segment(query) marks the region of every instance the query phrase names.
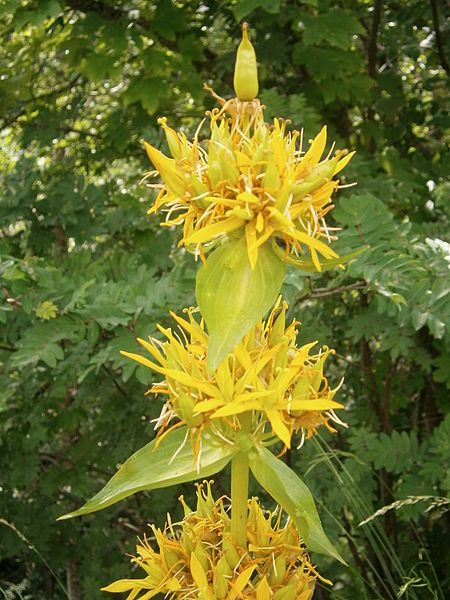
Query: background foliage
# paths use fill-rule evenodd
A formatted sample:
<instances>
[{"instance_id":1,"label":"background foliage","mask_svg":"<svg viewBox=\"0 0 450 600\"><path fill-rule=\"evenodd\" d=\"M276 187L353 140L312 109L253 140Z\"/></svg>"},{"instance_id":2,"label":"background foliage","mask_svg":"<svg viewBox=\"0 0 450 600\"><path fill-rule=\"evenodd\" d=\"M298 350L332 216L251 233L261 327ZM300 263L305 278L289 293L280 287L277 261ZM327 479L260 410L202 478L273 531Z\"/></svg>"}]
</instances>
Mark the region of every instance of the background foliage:
<instances>
[{"instance_id":1,"label":"background foliage","mask_svg":"<svg viewBox=\"0 0 450 600\"><path fill-rule=\"evenodd\" d=\"M347 568L317 556L322 572L335 582L334 589L319 589L316 598L443 598L448 584L445 549L448 545L448 494L450 487L450 417L446 416L450 383L450 266L448 182L448 44L450 27L440 0L221 0L154 0L7 0L1 3L0 96L0 273L2 337L0 351L0 588L5 598L101 598L99 587L130 572L125 556L149 521L163 522L166 511L174 509L180 489L141 494L92 517L56 524L55 517L76 507L98 490L121 461L153 437L151 421L160 406L143 396L150 372L119 356L119 349L133 349L135 336L154 333L156 321L167 322L168 310L193 304L194 260L176 249L174 233L159 229L157 219L145 217L151 194L138 183L148 166L141 144L142 138L164 146L156 116L167 115L171 124L191 133L212 101L201 89L206 81L222 95L232 96L232 70L240 19L249 18L260 67L261 96L269 115L287 116L311 137L325 121L338 145L359 149L345 180L359 184L338 194L335 223L344 229L337 247L344 252L366 242L371 248L343 272L310 277L289 273L285 289L293 314L302 321L301 340L317 339L337 349L333 378L346 377L342 393L349 430L308 443L301 452L287 457L315 492L327 528L351 566ZM394 503L394 508L371 519L376 510Z\"/></svg>"}]
</instances>

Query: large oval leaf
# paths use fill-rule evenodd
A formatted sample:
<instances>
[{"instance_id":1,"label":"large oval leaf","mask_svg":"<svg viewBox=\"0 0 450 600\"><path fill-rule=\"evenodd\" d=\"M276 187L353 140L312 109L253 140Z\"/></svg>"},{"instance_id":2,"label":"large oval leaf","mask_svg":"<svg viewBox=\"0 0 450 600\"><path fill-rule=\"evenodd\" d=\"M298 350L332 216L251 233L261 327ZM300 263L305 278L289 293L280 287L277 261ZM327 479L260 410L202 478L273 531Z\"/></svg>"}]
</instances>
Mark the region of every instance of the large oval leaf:
<instances>
[{"instance_id":1,"label":"large oval leaf","mask_svg":"<svg viewBox=\"0 0 450 600\"><path fill-rule=\"evenodd\" d=\"M236 452L236 447L227 444L219 445L205 433L202 437L201 462L197 470L191 445L187 437L187 427L182 427L166 435L157 447L155 439L128 458L125 462L101 491L76 511L61 516L58 520L66 519L91 513L105 508L139 491L152 490L211 476L224 468Z\"/></svg>"},{"instance_id":2,"label":"large oval leaf","mask_svg":"<svg viewBox=\"0 0 450 600\"><path fill-rule=\"evenodd\" d=\"M250 467L255 478L260 484L291 517L308 550L330 556L346 564L338 552L331 543L323 530L313 497L305 483L300 479L296 473L283 462L275 457L267 448L258 447L250 452Z\"/></svg>"},{"instance_id":3,"label":"large oval leaf","mask_svg":"<svg viewBox=\"0 0 450 600\"><path fill-rule=\"evenodd\" d=\"M252 271L248 257L245 237L235 240L231 240L215 250L208 258L205 265L198 271L196 285L196 295L199 308L208 328L209 337L207 361L209 370L213 372L227 355L231 352L249 330L259 321L275 302L283 281L286 267L273 250L270 243L266 243L259 248L256 266Z\"/></svg>"}]
</instances>

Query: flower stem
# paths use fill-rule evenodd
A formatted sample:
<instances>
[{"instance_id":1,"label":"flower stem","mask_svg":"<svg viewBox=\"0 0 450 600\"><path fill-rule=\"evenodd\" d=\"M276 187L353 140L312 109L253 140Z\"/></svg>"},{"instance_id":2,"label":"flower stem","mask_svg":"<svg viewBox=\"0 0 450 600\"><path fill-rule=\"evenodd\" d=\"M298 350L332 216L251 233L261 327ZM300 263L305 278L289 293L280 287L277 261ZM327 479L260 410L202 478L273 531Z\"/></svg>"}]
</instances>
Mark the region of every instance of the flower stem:
<instances>
[{"instance_id":1,"label":"flower stem","mask_svg":"<svg viewBox=\"0 0 450 600\"><path fill-rule=\"evenodd\" d=\"M248 452L241 451L231 460L231 536L234 544L245 549L247 548L247 534L248 494L249 472L249 461ZM241 414L240 420L243 431L248 432L251 430L251 426L252 412Z\"/></svg>"}]
</instances>

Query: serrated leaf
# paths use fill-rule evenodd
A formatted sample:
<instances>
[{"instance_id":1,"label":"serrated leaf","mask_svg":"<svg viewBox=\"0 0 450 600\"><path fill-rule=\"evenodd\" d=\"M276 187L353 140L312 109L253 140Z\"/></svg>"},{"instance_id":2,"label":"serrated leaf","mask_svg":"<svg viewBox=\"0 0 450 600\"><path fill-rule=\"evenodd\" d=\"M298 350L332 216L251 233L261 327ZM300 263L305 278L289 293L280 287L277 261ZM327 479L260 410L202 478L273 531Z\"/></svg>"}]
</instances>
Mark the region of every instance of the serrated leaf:
<instances>
[{"instance_id":1,"label":"serrated leaf","mask_svg":"<svg viewBox=\"0 0 450 600\"><path fill-rule=\"evenodd\" d=\"M257 8L260 7L264 8L267 12L271 13L275 13L279 12L280 8L280 0L239 0L234 7L233 12L237 21L240 21L251 13Z\"/></svg>"},{"instance_id":2,"label":"serrated leaf","mask_svg":"<svg viewBox=\"0 0 450 600\"><path fill-rule=\"evenodd\" d=\"M17 344L18 350L11 356L11 364L17 367L22 367L28 364L37 362L41 359L48 364L52 368L56 366L58 360L61 360L64 356L63 349L57 344L62 340L69 340L76 341L84 331L84 324L80 321L65 316L45 322L39 323L33 327L29 328Z\"/></svg>"},{"instance_id":3,"label":"serrated leaf","mask_svg":"<svg viewBox=\"0 0 450 600\"><path fill-rule=\"evenodd\" d=\"M158 446L154 440L139 450L129 458L125 462L102 490L79 509L61 516L58 520L62 520L95 512L110 506L131 495L140 491L154 490L211 476L225 467L235 453L235 447L227 444L219 445L207 435L203 435L202 440L201 462L198 469L195 463L195 459L191 445L187 438L187 427L182 427L166 435Z\"/></svg>"},{"instance_id":4,"label":"serrated leaf","mask_svg":"<svg viewBox=\"0 0 450 600\"><path fill-rule=\"evenodd\" d=\"M197 302L208 329L209 336L208 355L207 359L209 371L214 371L222 361L234 348L248 331L259 321L275 302L283 281L286 268L284 264L276 255L268 242L259 248L257 266L252 270L248 259L245 238L230 240L212 253L197 274L196 289Z\"/></svg>"},{"instance_id":5,"label":"serrated leaf","mask_svg":"<svg viewBox=\"0 0 450 600\"><path fill-rule=\"evenodd\" d=\"M329 540L323 530L313 497L307 486L292 469L283 462L275 457L267 448L258 447L250 453L250 467L254 476L259 483L290 516L295 524L307 548L312 551L330 556L345 564L345 562Z\"/></svg>"}]
</instances>

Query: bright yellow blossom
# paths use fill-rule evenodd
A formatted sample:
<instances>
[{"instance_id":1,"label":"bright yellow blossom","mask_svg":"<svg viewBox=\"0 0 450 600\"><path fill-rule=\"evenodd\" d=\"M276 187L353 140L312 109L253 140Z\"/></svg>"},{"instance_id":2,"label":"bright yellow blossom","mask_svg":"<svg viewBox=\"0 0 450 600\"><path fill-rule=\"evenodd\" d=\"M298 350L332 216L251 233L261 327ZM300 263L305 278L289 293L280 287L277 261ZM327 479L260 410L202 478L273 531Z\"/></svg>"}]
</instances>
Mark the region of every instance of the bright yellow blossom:
<instances>
[{"instance_id":1,"label":"bright yellow blossom","mask_svg":"<svg viewBox=\"0 0 450 600\"><path fill-rule=\"evenodd\" d=\"M108 592L129 592L127 600L147 600L161 593L171 600L185 600L197 598L201 600L234 600L240 598L251 600L311 600L317 578L330 585L328 580L322 578L310 563L298 533L288 517L285 521L281 511L277 510L272 513L263 511L256 497L248 501L249 512L247 526L247 549L233 545L230 534L229 500L223 497L215 502L212 496L209 482L197 487L197 507L193 512L180 497L185 513L184 519L176 525L169 520L163 531L153 526L152 545L146 537L137 547L138 556L131 559L145 571L144 578L120 580L102 589Z\"/></svg>"},{"instance_id":2,"label":"bright yellow blossom","mask_svg":"<svg viewBox=\"0 0 450 600\"><path fill-rule=\"evenodd\" d=\"M281 304L281 298L266 321L261 321L245 335L243 339L211 375L207 369L208 336L204 328L203 321L197 322L194 309L187 310L187 320L171 313L179 327L177 332L157 326L166 338L165 343L153 338L148 341L137 339L150 354L152 359L128 352L123 354L163 375L164 379L150 388L148 393L165 394L168 398L157 424L161 434L166 430L172 418L176 417L179 421L173 427L187 424L191 432L191 443L199 451L202 430L207 428L214 434L232 441L241 426L239 414L252 411L252 430L255 437L266 441L274 436L280 439L286 447L290 447L292 434L301 432L302 439L311 437L321 424L333 431L328 420L338 420L333 409L344 408L333 399L338 388L331 389L323 373L324 362L333 351L325 347L314 351L317 341L300 347L296 347L297 321L285 326L286 303Z\"/></svg>"},{"instance_id":3,"label":"bright yellow blossom","mask_svg":"<svg viewBox=\"0 0 450 600\"><path fill-rule=\"evenodd\" d=\"M167 212L165 226L183 225L183 234L180 244L201 257L225 236L236 235L245 236L249 261L253 269L258 259L258 249L270 240L281 257L293 264L321 270L321 262L332 261L335 266L337 255L328 244L334 239L333 228L326 226L325 217L333 207L331 197L339 186L339 181L333 178L346 166L354 153L339 150L332 156L331 151L324 155L327 138L326 126L321 130L305 153L302 131L287 132L285 120L275 119L272 126L266 125L259 101L245 102L234 99L225 103L221 110L216 109L207 114L210 120L211 135L204 149L198 140L198 130L193 142L188 141L183 133L177 133L167 125L166 119L160 119L173 158L168 158L150 144L145 144L149 158L164 182L156 199L148 213L154 213L163 207Z\"/></svg>"}]
</instances>

